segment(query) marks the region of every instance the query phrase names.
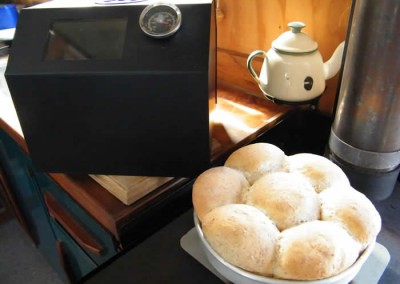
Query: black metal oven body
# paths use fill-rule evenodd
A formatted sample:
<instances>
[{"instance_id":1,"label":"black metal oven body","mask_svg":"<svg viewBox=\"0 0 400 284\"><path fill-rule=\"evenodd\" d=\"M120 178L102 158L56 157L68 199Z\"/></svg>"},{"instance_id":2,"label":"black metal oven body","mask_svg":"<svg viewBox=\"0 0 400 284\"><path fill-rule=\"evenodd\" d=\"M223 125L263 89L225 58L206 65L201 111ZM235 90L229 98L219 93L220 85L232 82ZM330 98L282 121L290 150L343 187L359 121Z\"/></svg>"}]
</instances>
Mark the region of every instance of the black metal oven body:
<instances>
[{"instance_id":1,"label":"black metal oven body","mask_svg":"<svg viewBox=\"0 0 400 284\"><path fill-rule=\"evenodd\" d=\"M177 5L182 13L182 24L174 35L164 38L153 38L145 34L139 26L138 20L146 4L138 5L102 6L71 8L34 8L22 10L5 75L32 159L38 169L49 172L164 176L194 176L210 166L210 142L211 125L209 115L216 103L216 34L214 9L212 1L200 1L200 4L187 4ZM83 48L64 47L62 52L54 49L65 41L54 36L56 27L67 35L78 35L76 40L84 42Z\"/></svg>"}]
</instances>

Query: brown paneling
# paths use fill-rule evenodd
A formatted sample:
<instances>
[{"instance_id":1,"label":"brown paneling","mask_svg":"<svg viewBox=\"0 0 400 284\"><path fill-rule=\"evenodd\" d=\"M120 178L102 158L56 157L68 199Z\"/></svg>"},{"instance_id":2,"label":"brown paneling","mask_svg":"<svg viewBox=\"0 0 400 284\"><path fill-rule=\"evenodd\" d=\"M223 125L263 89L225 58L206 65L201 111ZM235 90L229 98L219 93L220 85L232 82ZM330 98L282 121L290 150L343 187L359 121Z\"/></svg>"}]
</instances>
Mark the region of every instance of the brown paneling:
<instances>
[{"instance_id":1,"label":"brown paneling","mask_svg":"<svg viewBox=\"0 0 400 284\"><path fill-rule=\"evenodd\" d=\"M271 46L272 41L287 30L287 24L292 21L303 21L306 25L304 31L317 42L324 61L328 60L340 42L344 40L346 35L351 4L351 0L246 0L217 0L218 58L218 79L220 84L233 86L261 96L261 93L246 68L247 57L253 50L260 49L268 50ZM337 76L327 82L327 88L320 102L319 109L324 112L330 113L333 105L338 80Z\"/></svg>"},{"instance_id":2,"label":"brown paneling","mask_svg":"<svg viewBox=\"0 0 400 284\"><path fill-rule=\"evenodd\" d=\"M49 0L15 0L11 2L13 2L13 3L22 5L26 6L30 6L46 2L51 1Z\"/></svg>"}]
</instances>

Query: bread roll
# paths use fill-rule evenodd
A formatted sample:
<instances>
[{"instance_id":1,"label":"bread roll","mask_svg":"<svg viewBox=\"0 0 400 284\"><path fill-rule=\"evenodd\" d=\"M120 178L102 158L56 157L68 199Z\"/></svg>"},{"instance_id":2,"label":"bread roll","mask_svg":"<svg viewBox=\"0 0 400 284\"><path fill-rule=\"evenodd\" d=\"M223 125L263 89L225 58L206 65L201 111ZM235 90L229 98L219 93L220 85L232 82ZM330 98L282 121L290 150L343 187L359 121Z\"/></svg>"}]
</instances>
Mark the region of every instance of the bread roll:
<instances>
[{"instance_id":1,"label":"bread roll","mask_svg":"<svg viewBox=\"0 0 400 284\"><path fill-rule=\"evenodd\" d=\"M361 249L363 249L375 240L381 228L381 217L373 204L365 195L350 187L349 189L338 194L334 187L324 191L320 194L321 206L321 219L335 222L344 227L353 238L361 244Z\"/></svg>"},{"instance_id":2,"label":"bread roll","mask_svg":"<svg viewBox=\"0 0 400 284\"><path fill-rule=\"evenodd\" d=\"M308 153L302 153L294 155L288 157L290 171L294 172L298 172L302 174L309 179L315 190L318 193L332 186L338 188L341 186L345 189L350 184L348 179L346 175L341 168L328 159L322 156L317 155Z\"/></svg>"},{"instance_id":3,"label":"bread roll","mask_svg":"<svg viewBox=\"0 0 400 284\"><path fill-rule=\"evenodd\" d=\"M317 194L308 180L301 175L292 173L279 172L276 172L265 175L254 183L250 188L246 196L246 203L256 207L263 211L275 224L279 230L283 230L299 224L305 222L319 219L320 215L320 204Z\"/></svg>"},{"instance_id":4,"label":"bread roll","mask_svg":"<svg viewBox=\"0 0 400 284\"><path fill-rule=\"evenodd\" d=\"M242 173L233 169L226 167L217 167L206 170L194 181L192 196L192 201L196 214L200 221L203 221L203 216L213 209L222 205L233 203L242 203L242 192L248 190L249 186L248 182Z\"/></svg>"},{"instance_id":5,"label":"bread roll","mask_svg":"<svg viewBox=\"0 0 400 284\"><path fill-rule=\"evenodd\" d=\"M242 147L231 154L225 162L225 166L236 169L242 172L251 184L252 184L266 173L277 171L287 171L287 166L286 156L282 150L272 144L264 143L255 143Z\"/></svg>"},{"instance_id":6,"label":"bread roll","mask_svg":"<svg viewBox=\"0 0 400 284\"><path fill-rule=\"evenodd\" d=\"M333 276L343 271L349 267L355 262L359 255L359 250L360 246L342 227L335 223L317 220L309 222L293 227L282 232L279 239L274 272L274 277L286 279L307 280L315 280Z\"/></svg>"},{"instance_id":7,"label":"bread roll","mask_svg":"<svg viewBox=\"0 0 400 284\"><path fill-rule=\"evenodd\" d=\"M224 259L231 264L248 271L265 276L271 275L272 271L272 262L279 232L270 219L259 210L254 207L243 204L229 204L214 209L205 215L202 225L202 229L207 240L212 248Z\"/></svg>"},{"instance_id":8,"label":"bread roll","mask_svg":"<svg viewBox=\"0 0 400 284\"><path fill-rule=\"evenodd\" d=\"M353 189L345 173L331 161L321 156L306 153L298 154L288 157L276 146L266 143L256 143L241 148L231 154L223 167L211 168L199 176L194 183L192 196L194 209L199 219L205 238L216 253L229 263L252 273L276 278L301 281L317 280L337 275L351 266L357 259L362 251L375 240L381 228L381 219L373 204L362 194Z\"/></svg>"}]
</instances>

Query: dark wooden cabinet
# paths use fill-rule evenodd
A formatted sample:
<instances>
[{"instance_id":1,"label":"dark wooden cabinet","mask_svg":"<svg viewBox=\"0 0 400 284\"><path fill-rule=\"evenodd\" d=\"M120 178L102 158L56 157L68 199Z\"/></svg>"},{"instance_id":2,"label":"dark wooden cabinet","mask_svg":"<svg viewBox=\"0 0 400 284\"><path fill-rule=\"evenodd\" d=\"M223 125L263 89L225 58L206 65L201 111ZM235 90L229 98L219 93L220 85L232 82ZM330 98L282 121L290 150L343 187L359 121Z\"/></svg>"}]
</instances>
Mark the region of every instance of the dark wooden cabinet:
<instances>
[{"instance_id":1,"label":"dark wooden cabinet","mask_svg":"<svg viewBox=\"0 0 400 284\"><path fill-rule=\"evenodd\" d=\"M55 245L58 253L59 259L59 264L63 271L63 276L67 278L69 282L73 283L78 281L82 276L86 275L95 269L97 265L85 252L71 237L63 228L60 224L55 221L51 221L54 232L56 239Z\"/></svg>"},{"instance_id":2,"label":"dark wooden cabinet","mask_svg":"<svg viewBox=\"0 0 400 284\"><path fill-rule=\"evenodd\" d=\"M108 232L90 216L62 190L47 176L41 175L39 180L43 197L45 202L46 208L53 222L58 224L70 237L73 242L80 246L87 256L91 259L98 265L102 264L112 257L117 254L118 250L117 251L118 242L114 240L111 234Z\"/></svg>"},{"instance_id":3,"label":"dark wooden cabinet","mask_svg":"<svg viewBox=\"0 0 400 284\"><path fill-rule=\"evenodd\" d=\"M40 196L40 192L38 186L30 160L24 154L18 146L4 131L0 130L0 161L14 198L28 231L36 246L43 254L51 265L57 270L54 264L57 263L57 252L54 248L55 238L49 222L47 213L44 207Z\"/></svg>"},{"instance_id":4,"label":"dark wooden cabinet","mask_svg":"<svg viewBox=\"0 0 400 284\"><path fill-rule=\"evenodd\" d=\"M65 282L75 282L92 271L98 266L117 254L118 244L111 235L82 208L46 174L36 171L29 157L13 139L4 131L0 128L0 175L1 186L7 197L11 202L15 214L25 230L31 237L36 246L42 253L50 264Z\"/></svg>"}]
</instances>

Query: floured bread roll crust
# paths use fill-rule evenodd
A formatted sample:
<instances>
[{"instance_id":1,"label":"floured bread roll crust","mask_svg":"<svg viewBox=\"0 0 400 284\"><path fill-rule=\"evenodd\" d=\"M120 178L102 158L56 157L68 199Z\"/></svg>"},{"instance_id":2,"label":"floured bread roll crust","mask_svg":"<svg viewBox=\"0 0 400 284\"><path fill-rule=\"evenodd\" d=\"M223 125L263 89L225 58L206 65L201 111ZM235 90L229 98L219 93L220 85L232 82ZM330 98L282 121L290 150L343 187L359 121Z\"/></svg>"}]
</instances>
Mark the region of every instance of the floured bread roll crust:
<instances>
[{"instance_id":1,"label":"floured bread roll crust","mask_svg":"<svg viewBox=\"0 0 400 284\"><path fill-rule=\"evenodd\" d=\"M192 196L193 205L205 237L212 248L226 261L233 265L253 273L280 279L303 280L317 280L337 275L352 265L367 246L373 244L381 228L381 219L375 207L366 196L352 188L346 175L335 163L321 156L305 153L288 157L276 146L266 143L259 143L246 146L232 153L222 167L211 168L200 175L194 183Z\"/></svg>"},{"instance_id":2,"label":"floured bread roll crust","mask_svg":"<svg viewBox=\"0 0 400 284\"><path fill-rule=\"evenodd\" d=\"M203 220L203 216L213 209L226 204L237 203L242 203L242 192L248 190L249 186L248 182L242 173L233 169L225 167L217 167L206 170L196 180L193 186L192 201L196 214L201 222Z\"/></svg>"},{"instance_id":3,"label":"floured bread roll crust","mask_svg":"<svg viewBox=\"0 0 400 284\"><path fill-rule=\"evenodd\" d=\"M307 177L314 187L315 191L318 193L332 186L337 186L335 187L343 186L345 189L350 184L348 179L346 175L341 168L325 157L313 154L304 153L293 155L288 157L289 166L291 172L298 172L302 174Z\"/></svg>"},{"instance_id":4,"label":"floured bread roll crust","mask_svg":"<svg viewBox=\"0 0 400 284\"><path fill-rule=\"evenodd\" d=\"M323 220L336 222L346 229L350 235L362 245L361 249L363 249L374 241L381 228L381 217L373 204L364 194L350 187L347 191L342 191L338 195L338 191L333 188L326 190L320 194L321 206L321 219Z\"/></svg>"},{"instance_id":5,"label":"floured bread roll crust","mask_svg":"<svg viewBox=\"0 0 400 284\"><path fill-rule=\"evenodd\" d=\"M254 206L263 211L275 224L280 231L302 223L319 219L320 215L320 204L317 194L308 180L301 175L292 173L279 172L275 172L265 175L254 183L250 188L246 198L246 204Z\"/></svg>"},{"instance_id":6,"label":"floured bread roll crust","mask_svg":"<svg viewBox=\"0 0 400 284\"><path fill-rule=\"evenodd\" d=\"M225 166L236 169L242 172L251 184L252 184L266 173L278 171L287 171L287 157L281 149L271 144L265 143L254 143L241 148L232 153L225 162Z\"/></svg>"},{"instance_id":7,"label":"floured bread roll crust","mask_svg":"<svg viewBox=\"0 0 400 284\"><path fill-rule=\"evenodd\" d=\"M243 204L231 204L216 208L206 214L202 223L202 229L207 240L213 249L224 259L231 264L251 272L266 276L272 275L272 262L274 257L274 253L279 232L270 219L257 208Z\"/></svg>"},{"instance_id":8,"label":"floured bread roll crust","mask_svg":"<svg viewBox=\"0 0 400 284\"><path fill-rule=\"evenodd\" d=\"M325 278L340 273L353 264L359 256L360 245L339 225L335 223L316 220L286 230L281 233L278 243L277 256L274 271L274 277L286 279L307 280L315 280Z\"/></svg>"}]
</instances>

